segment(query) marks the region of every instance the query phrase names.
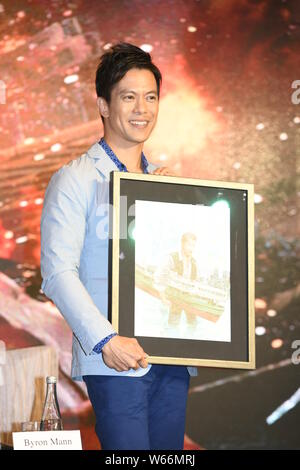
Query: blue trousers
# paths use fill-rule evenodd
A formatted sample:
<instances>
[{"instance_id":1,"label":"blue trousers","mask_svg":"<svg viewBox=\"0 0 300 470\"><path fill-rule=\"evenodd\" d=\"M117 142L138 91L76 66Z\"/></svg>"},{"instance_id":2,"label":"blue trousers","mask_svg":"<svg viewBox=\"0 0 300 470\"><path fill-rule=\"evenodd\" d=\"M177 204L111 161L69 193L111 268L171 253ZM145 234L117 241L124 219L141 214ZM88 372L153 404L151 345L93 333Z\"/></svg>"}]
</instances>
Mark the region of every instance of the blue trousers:
<instances>
[{"instance_id":1,"label":"blue trousers","mask_svg":"<svg viewBox=\"0 0 300 470\"><path fill-rule=\"evenodd\" d=\"M187 368L183 366L152 365L150 371L142 377L111 376L91 375L83 377L87 387L89 397L96 416L96 425L95 429L103 450L183 450L187 398L190 378Z\"/></svg>"}]
</instances>

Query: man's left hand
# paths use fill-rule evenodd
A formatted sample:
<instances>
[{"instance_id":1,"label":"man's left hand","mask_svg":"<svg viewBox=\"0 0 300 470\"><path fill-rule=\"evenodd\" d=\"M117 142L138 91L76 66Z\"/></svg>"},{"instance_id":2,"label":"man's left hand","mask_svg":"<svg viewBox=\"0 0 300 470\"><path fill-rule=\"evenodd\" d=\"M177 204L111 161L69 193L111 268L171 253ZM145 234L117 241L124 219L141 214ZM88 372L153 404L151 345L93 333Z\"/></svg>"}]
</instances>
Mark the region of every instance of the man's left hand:
<instances>
[{"instance_id":1,"label":"man's left hand","mask_svg":"<svg viewBox=\"0 0 300 470\"><path fill-rule=\"evenodd\" d=\"M167 167L162 167L155 169L156 170L152 173L156 175L167 176L179 176L175 171L170 169Z\"/></svg>"}]
</instances>

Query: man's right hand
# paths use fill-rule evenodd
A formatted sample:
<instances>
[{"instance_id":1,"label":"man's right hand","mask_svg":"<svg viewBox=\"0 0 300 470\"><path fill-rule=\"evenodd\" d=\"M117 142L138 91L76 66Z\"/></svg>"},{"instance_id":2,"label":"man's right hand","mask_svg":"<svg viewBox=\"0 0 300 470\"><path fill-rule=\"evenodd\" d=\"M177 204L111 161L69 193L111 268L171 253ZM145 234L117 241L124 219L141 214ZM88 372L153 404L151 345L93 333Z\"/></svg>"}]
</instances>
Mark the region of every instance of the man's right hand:
<instances>
[{"instance_id":1,"label":"man's right hand","mask_svg":"<svg viewBox=\"0 0 300 470\"><path fill-rule=\"evenodd\" d=\"M107 342L102 349L102 355L104 363L109 367L114 369L118 371L118 372L127 371L132 368L136 370L140 367L146 368L148 365L147 359L147 355L139 344L135 338L130 338L116 335Z\"/></svg>"}]
</instances>

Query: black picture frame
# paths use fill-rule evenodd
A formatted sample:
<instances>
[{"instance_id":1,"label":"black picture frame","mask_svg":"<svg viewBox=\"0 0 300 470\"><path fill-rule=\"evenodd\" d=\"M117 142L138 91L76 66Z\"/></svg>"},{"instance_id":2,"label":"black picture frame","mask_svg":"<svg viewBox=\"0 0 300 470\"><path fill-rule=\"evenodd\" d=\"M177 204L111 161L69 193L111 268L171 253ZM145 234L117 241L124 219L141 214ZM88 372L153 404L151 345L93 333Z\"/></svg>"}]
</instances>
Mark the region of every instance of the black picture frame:
<instances>
[{"instance_id":1,"label":"black picture frame","mask_svg":"<svg viewBox=\"0 0 300 470\"><path fill-rule=\"evenodd\" d=\"M110 186L111 217L112 227L110 246L110 319L115 330L122 336L135 337L149 356L148 362L154 364L175 364L179 365L251 369L255 368L254 268L254 188L252 184L229 182L122 172L112 172ZM149 314L142 322L143 309L136 310L137 304L142 305L140 299L149 299L149 307L152 316L159 319L157 307L150 308L160 298L155 292L154 274L149 274L145 267L141 270L136 261L136 251L139 246L139 254L145 249L150 257L152 247L148 235L146 246L143 247L144 240L134 239L132 232L138 222L139 233L150 233L143 225L143 220L150 224L149 220L135 213L143 214L143 208L148 207L153 218L153 227L160 222L155 220L155 210L162 217L169 212L158 212L170 208L169 220L171 228L177 226L176 214L188 224L190 218L183 215L188 211L200 215L198 223L205 227L204 214L212 214L211 209L215 203L220 201L228 206L228 234L226 239L231 253L226 257L230 266L227 285L224 281L220 290L216 278L212 290L206 281L204 292L206 307L199 308L200 303L193 304L194 298L189 291L178 289L176 284L172 292L177 294L167 304L170 312L174 305L185 306L187 312L193 306L190 317L197 316L198 322L209 325L206 329L198 325L199 334L195 337L188 336L196 333L192 331L186 335L177 333L176 326L173 333L164 333L172 329L168 326L162 333L151 335L152 327ZM217 328L214 324L225 318L225 310L227 316L223 326ZM199 293L202 288L198 278L194 282ZM212 299L207 299L207 292L213 290ZM221 233L219 238L225 246L225 237ZM214 307L210 309L206 302L212 302ZM208 240L207 245L208 250L213 248ZM196 301L204 298L197 294ZM225 297L230 308L225 307ZM157 239L157 229L153 244ZM186 329L190 326L186 320Z\"/></svg>"}]
</instances>

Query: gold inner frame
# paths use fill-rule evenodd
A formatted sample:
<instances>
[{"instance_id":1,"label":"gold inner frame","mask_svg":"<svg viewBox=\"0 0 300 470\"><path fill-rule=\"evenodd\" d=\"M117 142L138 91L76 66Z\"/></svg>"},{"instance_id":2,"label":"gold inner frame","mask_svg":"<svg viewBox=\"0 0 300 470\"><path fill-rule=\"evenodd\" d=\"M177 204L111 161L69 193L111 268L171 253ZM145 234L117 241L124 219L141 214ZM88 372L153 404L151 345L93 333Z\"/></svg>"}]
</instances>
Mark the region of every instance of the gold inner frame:
<instances>
[{"instance_id":1,"label":"gold inner frame","mask_svg":"<svg viewBox=\"0 0 300 470\"><path fill-rule=\"evenodd\" d=\"M255 369L255 307L254 303L255 297L255 265L254 248L255 244L254 231L254 185L246 183L227 182L170 176L163 176L150 174L146 174L123 172L113 172L113 214L112 267L112 324L114 329L118 332L119 328L119 234L120 208L119 202L120 198L120 180L125 179L155 182L179 184L243 190L247 192L247 197L248 255L248 357L249 361L235 361L186 358L163 357L157 356L148 356L148 362L152 364L169 364L210 367L215 367L241 369Z\"/></svg>"}]
</instances>

